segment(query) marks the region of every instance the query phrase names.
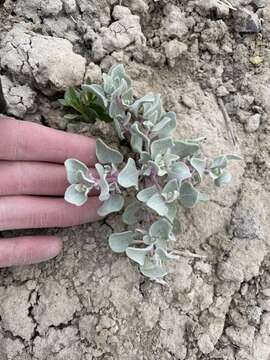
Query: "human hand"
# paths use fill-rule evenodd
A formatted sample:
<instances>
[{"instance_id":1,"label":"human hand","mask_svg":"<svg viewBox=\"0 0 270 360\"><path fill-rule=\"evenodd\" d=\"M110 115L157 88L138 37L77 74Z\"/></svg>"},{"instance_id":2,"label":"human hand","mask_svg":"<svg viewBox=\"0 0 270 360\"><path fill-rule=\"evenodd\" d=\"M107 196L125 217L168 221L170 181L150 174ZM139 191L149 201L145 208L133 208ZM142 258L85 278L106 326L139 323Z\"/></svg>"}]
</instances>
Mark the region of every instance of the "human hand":
<instances>
[{"instance_id":1,"label":"human hand","mask_svg":"<svg viewBox=\"0 0 270 360\"><path fill-rule=\"evenodd\" d=\"M76 207L65 202L63 196L68 184L63 163L68 158L77 158L85 163L90 167L96 163L95 150L95 140L75 134L70 134L41 126L34 123L1 117L0 123L0 231L14 229L61 227L77 225L98 220L97 210L100 205L98 197L92 195L83 207ZM62 247L62 242L59 238L52 236L26 236L16 238L0 240L0 267L36 263L47 260L58 255Z\"/></svg>"}]
</instances>

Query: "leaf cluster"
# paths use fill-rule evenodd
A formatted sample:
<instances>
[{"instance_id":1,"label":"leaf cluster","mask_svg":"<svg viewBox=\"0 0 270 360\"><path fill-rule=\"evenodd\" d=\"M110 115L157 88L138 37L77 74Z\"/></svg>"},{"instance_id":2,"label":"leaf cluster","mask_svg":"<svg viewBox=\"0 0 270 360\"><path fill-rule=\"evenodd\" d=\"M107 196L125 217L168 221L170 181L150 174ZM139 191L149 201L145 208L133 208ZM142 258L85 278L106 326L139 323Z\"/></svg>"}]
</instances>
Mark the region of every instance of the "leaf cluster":
<instances>
[{"instance_id":1,"label":"leaf cluster","mask_svg":"<svg viewBox=\"0 0 270 360\"><path fill-rule=\"evenodd\" d=\"M63 106L66 112L64 118L72 121L77 120L88 123L95 123L98 119L105 122L112 122L112 120L108 114L105 107L100 103L98 99L93 93L73 87L69 87L66 92L63 99L59 99L59 103Z\"/></svg>"},{"instance_id":2,"label":"leaf cluster","mask_svg":"<svg viewBox=\"0 0 270 360\"><path fill-rule=\"evenodd\" d=\"M112 67L108 74L103 74L103 85L84 84L81 91L89 96L105 110L107 115L112 119L116 131L120 139L125 139L130 146L129 156L124 158L121 152L106 145L101 139L97 139L96 152L98 162L95 166L95 171L90 171L86 165L75 159L66 160L67 177L70 185L65 194L66 201L75 205L80 206L86 202L89 193L94 189L99 191L99 198L102 204L98 211L99 215L104 216L124 210L122 216L123 223L129 227L120 233L113 233L109 239L109 245L114 252L120 253L125 252L130 259L138 264L141 273L150 278L158 281L165 276L167 272L166 263L177 258L170 246L176 239L174 232L174 222L179 204L186 208L191 208L201 201L206 201L208 196L197 188L206 177L211 177L215 186L221 186L229 183L232 177L228 169L228 162L241 159L236 155L232 154L219 156L213 159L206 158L201 152L200 144L203 139L192 139L174 140L173 135L176 128L176 113L164 111L159 94L150 93L139 99L134 99L131 81L125 71L124 67L120 64ZM70 98L70 89L67 97Z\"/></svg>"}]
</instances>

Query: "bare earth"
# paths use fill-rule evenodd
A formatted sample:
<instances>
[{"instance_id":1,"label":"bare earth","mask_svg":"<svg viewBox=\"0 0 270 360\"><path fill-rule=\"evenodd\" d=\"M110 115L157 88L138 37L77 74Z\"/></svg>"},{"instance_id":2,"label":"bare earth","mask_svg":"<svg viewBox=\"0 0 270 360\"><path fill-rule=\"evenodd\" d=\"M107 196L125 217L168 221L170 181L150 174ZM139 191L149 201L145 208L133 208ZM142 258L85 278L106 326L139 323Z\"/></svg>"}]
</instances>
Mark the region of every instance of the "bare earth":
<instances>
[{"instance_id":1,"label":"bare earth","mask_svg":"<svg viewBox=\"0 0 270 360\"><path fill-rule=\"evenodd\" d=\"M100 223L61 230L55 229L48 231L59 235L66 241L62 257L45 264L1 271L0 304L0 360L170 360L270 360L270 59L270 0L232 0L233 10L215 0L123 0L121 6L117 0L7 0L0 6L0 72L8 114L67 131L102 136L107 142L115 139L111 128L103 125L71 124L64 120L56 102L68 85L79 84L89 76L93 82L101 82L101 71L107 71L115 62L123 62L133 80L137 97L149 91L161 92L165 108L175 111L178 116L178 137L185 138L207 136L204 152L212 156L223 152L240 154L245 161L233 165L234 180L228 188L214 189L207 184L203 187L210 192L212 200L188 211L178 211L181 228L176 246L178 250L184 250L206 255L206 260L183 258L171 265L167 288L144 279L126 257L113 254L106 243L111 230L121 230L119 217L113 216ZM1 236L8 237L15 232L4 232Z\"/></svg>"}]
</instances>

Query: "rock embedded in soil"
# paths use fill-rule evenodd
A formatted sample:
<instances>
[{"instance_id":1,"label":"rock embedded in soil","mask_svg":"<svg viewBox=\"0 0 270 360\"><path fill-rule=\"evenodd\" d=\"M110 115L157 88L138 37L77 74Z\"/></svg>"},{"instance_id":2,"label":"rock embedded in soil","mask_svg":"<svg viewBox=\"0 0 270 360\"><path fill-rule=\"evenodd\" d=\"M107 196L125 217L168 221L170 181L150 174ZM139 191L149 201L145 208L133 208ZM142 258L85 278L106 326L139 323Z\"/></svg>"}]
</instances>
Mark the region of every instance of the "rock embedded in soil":
<instances>
[{"instance_id":1,"label":"rock embedded in soil","mask_svg":"<svg viewBox=\"0 0 270 360\"><path fill-rule=\"evenodd\" d=\"M261 121L261 114L255 114L253 115L247 119L245 126L245 128L246 132L251 133L255 132L259 129Z\"/></svg>"},{"instance_id":2,"label":"rock embedded in soil","mask_svg":"<svg viewBox=\"0 0 270 360\"><path fill-rule=\"evenodd\" d=\"M145 43L145 38L142 32L140 21L140 17L136 15L133 15L128 7L118 5L113 8L112 15L115 21L113 21L109 27L102 27L100 30L100 34L97 34L90 31L89 35L89 39L92 39L93 42L92 47L92 52L94 60L101 60L105 55L114 51L119 51L125 49L131 45L136 49L140 50Z\"/></svg>"},{"instance_id":3,"label":"rock embedded in soil","mask_svg":"<svg viewBox=\"0 0 270 360\"><path fill-rule=\"evenodd\" d=\"M71 14L75 12L77 7L76 0L63 0L63 3L65 11L67 14Z\"/></svg>"},{"instance_id":4,"label":"rock embedded in soil","mask_svg":"<svg viewBox=\"0 0 270 360\"><path fill-rule=\"evenodd\" d=\"M188 48L186 44L181 42L176 39L175 39L168 42L164 45L165 54L170 66L173 67L174 67L178 58L180 58L180 56L187 52Z\"/></svg>"},{"instance_id":5,"label":"rock embedded in soil","mask_svg":"<svg viewBox=\"0 0 270 360\"><path fill-rule=\"evenodd\" d=\"M179 8L180 7L174 6L176 5L167 4L164 9L164 13L165 17L162 23L162 27L160 31L162 37L169 38L177 37L181 41L186 34L187 34L188 30L188 28L186 24L186 20L184 15Z\"/></svg>"},{"instance_id":6,"label":"rock embedded in soil","mask_svg":"<svg viewBox=\"0 0 270 360\"><path fill-rule=\"evenodd\" d=\"M102 82L102 73L101 68L97 65L94 63L92 62L87 66L84 78L85 83L88 80L86 79L90 79L91 83L98 84Z\"/></svg>"},{"instance_id":7,"label":"rock embedded in soil","mask_svg":"<svg viewBox=\"0 0 270 360\"><path fill-rule=\"evenodd\" d=\"M35 102L36 98L36 94L27 84L25 85L13 84L11 80L6 76L2 75L4 76L0 76L1 81L2 85L3 93L6 104L6 110L8 115L14 116L18 118L23 118L25 114L36 111L36 104Z\"/></svg>"},{"instance_id":8,"label":"rock embedded in soil","mask_svg":"<svg viewBox=\"0 0 270 360\"><path fill-rule=\"evenodd\" d=\"M40 90L45 94L49 95L53 94L57 91L62 91L71 85L78 85L82 83L85 71L85 66L86 60L81 56L74 53L72 44L67 40L60 38L38 35L29 30L25 23L13 26L15 27L5 35L1 43L0 52L0 59L1 67L10 75L11 79L16 79L20 81L25 81Z\"/></svg>"},{"instance_id":9,"label":"rock embedded in soil","mask_svg":"<svg viewBox=\"0 0 270 360\"><path fill-rule=\"evenodd\" d=\"M0 288L0 307L1 325L4 330L9 332L15 337L17 336L28 341L30 340L33 334L35 326L34 322L30 316L28 316L29 312L29 308L31 305L29 302L29 292L25 285L20 286L10 286L6 289L3 287Z\"/></svg>"},{"instance_id":10,"label":"rock embedded in soil","mask_svg":"<svg viewBox=\"0 0 270 360\"><path fill-rule=\"evenodd\" d=\"M43 0L41 3L41 10L45 16L55 16L59 14L61 12L62 8L63 5L61 0Z\"/></svg>"},{"instance_id":11,"label":"rock embedded in soil","mask_svg":"<svg viewBox=\"0 0 270 360\"><path fill-rule=\"evenodd\" d=\"M257 33L261 31L262 30L262 26L261 21L256 13L251 12L253 11L248 10L245 8L239 8L234 14L234 28L237 32L242 33Z\"/></svg>"}]
</instances>

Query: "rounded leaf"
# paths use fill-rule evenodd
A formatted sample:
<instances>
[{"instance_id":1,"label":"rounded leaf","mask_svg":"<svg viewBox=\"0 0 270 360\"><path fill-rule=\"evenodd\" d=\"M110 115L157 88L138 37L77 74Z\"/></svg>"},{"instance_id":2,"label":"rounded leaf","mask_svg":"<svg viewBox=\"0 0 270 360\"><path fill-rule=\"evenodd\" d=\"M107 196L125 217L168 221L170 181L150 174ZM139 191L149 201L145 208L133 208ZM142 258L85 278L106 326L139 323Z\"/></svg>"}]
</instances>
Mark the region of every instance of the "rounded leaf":
<instances>
[{"instance_id":1,"label":"rounded leaf","mask_svg":"<svg viewBox=\"0 0 270 360\"><path fill-rule=\"evenodd\" d=\"M157 187L155 185L150 187L149 187L142 190L137 194L137 199L142 202L146 203L154 194L158 193Z\"/></svg>"},{"instance_id":2,"label":"rounded leaf","mask_svg":"<svg viewBox=\"0 0 270 360\"><path fill-rule=\"evenodd\" d=\"M170 234L172 230L172 225L165 219L160 219L151 225L149 232L149 233L151 237L155 237L162 238L168 240L170 236Z\"/></svg>"},{"instance_id":3,"label":"rounded leaf","mask_svg":"<svg viewBox=\"0 0 270 360\"><path fill-rule=\"evenodd\" d=\"M128 225L133 225L137 223L138 222L139 214L141 211L142 205L137 201L133 201L132 203L127 206L122 216L123 222Z\"/></svg>"},{"instance_id":4,"label":"rounded leaf","mask_svg":"<svg viewBox=\"0 0 270 360\"><path fill-rule=\"evenodd\" d=\"M109 236L109 243L110 247L114 252L119 253L125 252L126 248L131 244L134 238L134 233L132 231L128 231L120 233L115 233Z\"/></svg>"},{"instance_id":5,"label":"rounded leaf","mask_svg":"<svg viewBox=\"0 0 270 360\"><path fill-rule=\"evenodd\" d=\"M197 172L199 176L200 180L201 181L202 181L206 166L206 161L205 159L195 158L197 157L192 157L190 161L190 162L193 167Z\"/></svg>"},{"instance_id":6,"label":"rounded leaf","mask_svg":"<svg viewBox=\"0 0 270 360\"><path fill-rule=\"evenodd\" d=\"M198 200L198 196L199 192L194 188L192 184L188 182L183 182L180 189L180 202L183 206L187 208L191 208L196 204Z\"/></svg>"},{"instance_id":7,"label":"rounded leaf","mask_svg":"<svg viewBox=\"0 0 270 360\"><path fill-rule=\"evenodd\" d=\"M145 248L138 248L128 247L126 250L126 255L131 259L136 262L140 265L143 266L145 262L145 259L147 255L151 250L153 247L153 245L151 245Z\"/></svg>"},{"instance_id":8,"label":"rounded leaf","mask_svg":"<svg viewBox=\"0 0 270 360\"><path fill-rule=\"evenodd\" d=\"M141 265L140 270L143 275L152 279L158 279L162 278L167 275L167 273L166 269L159 265L154 263L151 263L150 261L146 263L142 267Z\"/></svg>"},{"instance_id":9,"label":"rounded leaf","mask_svg":"<svg viewBox=\"0 0 270 360\"><path fill-rule=\"evenodd\" d=\"M101 139L97 139L96 146L96 151L97 159L98 159L100 163L105 164L111 163L116 164L123 162L123 158L122 154L118 151L114 149L113 149L104 143Z\"/></svg>"},{"instance_id":10,"label":"rounded leaf","mask_svg":"<svg viewBox=\"0 0 270 360\"><path fill-rule=\"evenodd\" d=\"M124 203L124 199L122 195L118 194L114 194L110 196L108 200L104 201L102 205L98 210L98 215L104 217L110 214L110 213L119 212L123 207Z\"/></svg>"},{"instance_id":11,"label":"rounded leaf","mask_svg":"<svg viewBox=\"0 0 270 360\"><path fill-rule=\"evenodd\" d=\"M160 193L155 193L146 203L146 205L150 208L155 211L161 216L166 216L168 213L168 207Z\"/></svg>"},{"instance_id":12,"label":"rounded leaf","mask_svg":"<svg viewBox=\"0 0 270 360\"><path fill-rule=\"evenodd\" d=\"M173 153L177 155L181 158L186 158L184 157L190 156L197 152L199 150L199 146L198 144L187 141L174 141L174 145L172 151Z\"/></svg>"},{"instance_id":13,"label":"rounded leaf","mask_svg":"<svg viewBox=\"0 0 270 360\"><path fill-rule=\"evenodd\" d=\"M78 177L79 170L80 171L85 175L87 175L89 171L88 167L85 164L78 160L74 159L69 159L64 162L65 166L67 175L67 179L70 184L75 184L79 182L80 177Z\"/></svg>"},{"instance_id":14,"label":"rounded leaf","mask_svg":"<svg viewBox=\"0 0 270 360\"><path fill-rule=\"evenodd\" d=\"M81 205L85 204L88 199L87 192L78 191L77 188L78 185L72 184L72 185L68 187L65 193L65 197L64 195L65 201L66 201L71 204L78 206L83 206Z\"/></svg>"},{"instance_id":15,"label":"rounded leaf","mask_svg":"<svg viewBox=\"0 0 270 360\"><path fill-rule=\"evenodd\" d=\"M159 155L166 154L168 150L169 149L173 146L173 142L171 138L169 137L161 139L154 141L151 145L151 156L153 160Z\"/></svg>"},{"instance_id":16,"label":"rounded leaf","mask_svg":"<svg viewBox=\"0 0 270 360\"><path fill-rule=\"evenodd\" d=\"M118 176L118 182L122 187L127 188L134 186L137 190L138 188L138 179L140 172L137 170L135 161L131 158L129 158L127 163L126 165L121 171Z\"/></svg>"}]
</instances>

